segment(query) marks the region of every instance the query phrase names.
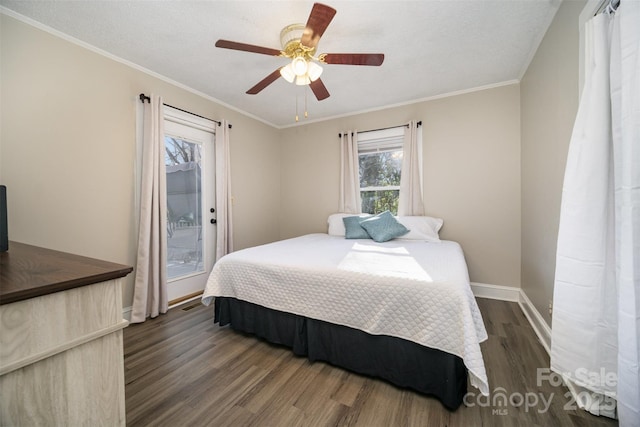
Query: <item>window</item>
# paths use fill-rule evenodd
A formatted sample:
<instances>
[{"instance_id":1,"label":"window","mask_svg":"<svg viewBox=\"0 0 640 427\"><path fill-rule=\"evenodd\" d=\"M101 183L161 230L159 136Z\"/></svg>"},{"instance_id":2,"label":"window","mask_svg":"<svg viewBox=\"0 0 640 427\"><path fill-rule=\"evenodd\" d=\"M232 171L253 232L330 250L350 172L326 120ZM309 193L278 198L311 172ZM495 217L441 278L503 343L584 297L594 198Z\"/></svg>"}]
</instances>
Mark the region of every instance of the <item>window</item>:
<instances>
[{"instance_id":1,"label":"window","mask_svg":"<svg viewBox=\"0 0 640 427\"><path fill-rule=\"evenodd\" d=\"M359 175L362 204L362 212L375 214L388 210L395 215L397 215L403 154L404 126L383 130L358 133Z\"/></svg>"}]
</instances>

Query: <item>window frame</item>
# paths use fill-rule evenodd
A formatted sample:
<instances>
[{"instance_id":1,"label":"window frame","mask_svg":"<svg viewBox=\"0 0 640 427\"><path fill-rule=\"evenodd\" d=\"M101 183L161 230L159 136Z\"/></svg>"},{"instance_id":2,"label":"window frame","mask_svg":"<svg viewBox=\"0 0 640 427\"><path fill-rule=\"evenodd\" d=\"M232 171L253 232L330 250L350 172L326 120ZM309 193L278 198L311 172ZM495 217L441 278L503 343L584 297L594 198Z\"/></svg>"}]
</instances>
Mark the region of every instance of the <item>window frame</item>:
<instances>
[{"instance_id":1,"label":"window frame","mask_svg":"<svg viewBox=\"0 0 640 427\"><path fill-rule=\"evenodd\" d=\"M379 130L357 132L358 154L358 162L361 155L372 154L396 151L402 151L403 159L400 166L400 174L402 174L402 164L404 160L404 139L406 126L398 126ZM362 187L359 181L359 187L361 202L361 208L362 210L364 198L362 197L364 192L389 191L397 191L399 197L400 185L374 186Z\"/></svg>"}]
</instances>

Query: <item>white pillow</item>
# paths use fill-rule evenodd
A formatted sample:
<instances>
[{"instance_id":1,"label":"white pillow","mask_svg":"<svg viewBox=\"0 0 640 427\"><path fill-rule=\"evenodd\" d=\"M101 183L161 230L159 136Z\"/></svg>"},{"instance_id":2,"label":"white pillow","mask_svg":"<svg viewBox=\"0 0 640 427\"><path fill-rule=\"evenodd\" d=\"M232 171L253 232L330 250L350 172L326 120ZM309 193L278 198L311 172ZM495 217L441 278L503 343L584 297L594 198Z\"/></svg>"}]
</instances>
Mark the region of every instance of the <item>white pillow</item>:
<instances>
[{"instance_id":1,"label":"white pillow","mask_svg":"<svg viewBox=\"0 0 640 427\"><path fill-rule=\"evenodd\" d=\"M432 242L440 242L439 231L443 224L443 219L424 216L398 216L397 219L400 223L410 230L408 234L398 237L399 239L418 240L422 240Z\"/></svg>"},{"instance_id":2,"label":"white pillow","mask_svg":"<svg viewBox=\"0 0 640 427\"><path fill-rule=\"evenodd\" d=\"M357 214L349 213L336 213L328 216L328 234L335 236L340 236L344 237L346 232L343 220L344 217L352 216Z\"/></svg>"},{"instance_id":3,"label":"white pillow","mask_svg":"<svg viewBox=\"0 0 640 427\"><path fill-rule=\"evenodd\" d=\"M443 219L425 216L399 216L395 218L403 225L411 231L398 239L416 240L420 240L432 242L440 242L439 231L443 224ZM359 215L352 213L336 213L328 216L328 235L339 236L344 237L346 232L343 220L344 217Z\"/></svg>"}]
</instances>

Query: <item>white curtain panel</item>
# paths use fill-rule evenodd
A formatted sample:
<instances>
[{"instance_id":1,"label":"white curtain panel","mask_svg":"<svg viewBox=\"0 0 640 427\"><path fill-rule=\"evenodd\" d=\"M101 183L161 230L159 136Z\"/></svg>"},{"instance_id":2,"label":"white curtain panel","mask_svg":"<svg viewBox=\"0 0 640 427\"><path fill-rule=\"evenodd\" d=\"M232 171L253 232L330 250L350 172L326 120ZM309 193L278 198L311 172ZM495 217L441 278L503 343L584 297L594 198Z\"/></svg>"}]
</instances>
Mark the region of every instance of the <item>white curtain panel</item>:
<instances>
[{"instance_id":1,"label":"white curtain panel","mask_svg":"<svg viewBox=\"0 0 640 427\"><path fill-rule=\"evenodd\" d=\"M422 150L422 128L418 126L416 121L411 121L408 126L405 132L403 146L403 157L400 187L398 213L399 216L420 216L424 215L423 195Z\"/></svg>"},{"instance_id":2,"label":"white curtain panel","mask_svg":"<svg viewBox=\"0 0 640 427\"><path fill-rule=\"evenodd\" d=\"M586 23L585 84L570 143L563 186L556 263L552 325L551 368L561 374L567 373L567 380L576 379L577 373L585 371L599 376L602 368L609 375L617 375L617 294L615 286L615 266L612 149L609 77L609 38L611 23L609 15L601 14ZM577 384L601 395L614 395L617 387L611 382L598 382L586 385L583 380Z\"/></svg>"},{"instance_id":3,"label":"white curtain panel","mask_svg":"<svg viewBox=\"0 0 640 427\"><path fill-rule=\"evenodd\" d=\"M611 93L614 164L615 208L616 225L615 236L616 262L616 284L618 288L618 382L617 395L620 426L640 426L640 240L640 2L622 0L614 20L611 63Z\"/></svg>"},{"instance_id":4,"label":"white curtain panel","mask_svg":"<svg viewBox=\"0 0 640 427\"><path fill-rule=\"evenodd\" d=\"M227 120L222 120L216 133L215 146L216 182L216 208L217 216L216 239L216 261L227 254L233 252L233 234L231 192L230 148L230 127Z\"/></svg>"},{"instance_id":5,"label":"white curtain panel","mask_svg":"<svg viewBox=\"0 0 640 427\"><path fill-rule=\"evenodd\" d=\"M339 212L350 213L362 213L360 190L359 171L358 142L356 131L348 131L342 133L340 137L341 153L340 186Z\"/></svg>"},{"instance_id":6,"label":"white curtain panel","mask_svg":"<svg viewBox=\"0 0 640 427\"><path fill-rule=\"evenodd\" d=\"M143 322L149 317L156 317L168 310L166 266L167 240L166 232L167 224L166 199L166 178L164 152L164 129L163 102L161 97L151 94L149 103L144 103L142 162L142 173L140 197L140 217L134 294L131 317L131 322L136 323Z\"/></svg>"},{"instance_id":7,"label":"white curtain panel","mask_svg":"<svg viewBox=\"0 0 640 427\"><path fill-rule=\"evenodd\" d=\"M551 368L565 377L573 388L590 390L589 399L578 399L578 404L596 414L612 415L612 398L617 399L617 408L621 426L640 426L640 392L638 358L640 255L639 151L640 131L640 66L639 53L640 3L623 0L615 15L600 14L586 23L585 84L570 143L563 188L557 251L552 327Z\"/></svg>"}]
</instances>

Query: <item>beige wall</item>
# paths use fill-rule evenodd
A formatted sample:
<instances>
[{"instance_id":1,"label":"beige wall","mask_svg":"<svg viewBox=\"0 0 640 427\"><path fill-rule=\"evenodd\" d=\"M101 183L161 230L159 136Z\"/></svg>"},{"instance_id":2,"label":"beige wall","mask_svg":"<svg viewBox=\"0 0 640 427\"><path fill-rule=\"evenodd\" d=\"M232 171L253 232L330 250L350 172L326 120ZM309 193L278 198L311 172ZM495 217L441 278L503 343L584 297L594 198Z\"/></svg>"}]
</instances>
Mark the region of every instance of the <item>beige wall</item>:
<instances>
[{"instance_id":1,"label":"beige wall","mask_svg":"<svg viewBox=\"0 0 640 427\"><path fill-rule=\"evenodd\" d=\"M550 326L551 322L547 306L553 297L556 247L562 186L568 147L578 103L579 15L586 1L564 1L521 82L521 100L522 190L522 288Z\"/></svg>"},{"instance_id":2,"label":"beige wall","mask_svg":"<svg viewBox=\"0 0 640 427\"><path fill-rule=\"evenodd\" d=\"M282 183L281 237L285 238L312 232L326 232L326 219L329 214L337 211L339 174L339 132L352 129L363 130L381 128L405 123L412 119L423 121L425 210L428 215L441 217L445 220L441 236L446 239L458 241L464 249L472 281L507 286L520 286L520 114L519 85L513 84L495 88L293 128L283 130L281 151Z\"/></svg>"},{"instance_id":3,"label":"beige wall","mask_svg":"<svg viewBox=\"0 0 640 427\"><path fill-rule=\"evenodd\" d=\"M232 183L235 200L235 246L240 248L277 240L279 236L280 186L278 131L259 122L156 78L0 14L1 24L0 46L2 110L0 141L0 182L8 186L10 239L22 242L135 266L136 216L134 209L134 169L137 95L142 92L163 94L165 102L208 117L229 119L232 124ZM123 307L131 306L134 275L129 275L123 294Z\"/></svg>"},{"instance_id":4,"label":"beige wall","mask_svg":"<svg viewBox=\"0 0 640 427\"><path fill-rule=\"evenodd\" d=\"M423 121L425 180L425 206L427 214L444 218L443 238L460 242L465 251L472 282L520 287L521 249L520 86L515 84L282 130L277 130L175 86L12 19L1 14L2 125L0 147L0 181L9 187L11 239L134 266L136 245L134 201L135 113L138 93L162 93L166 102L208 117L229 119L232 123L232 183L235 200L234 223L236 249L312 232L326 232L326 217L337 210L339 153L337 133L351 129L364 130L397 125L413 119ZM131 305L133 276L129 277L124 291L123 307Z\"/></svg>"}]
</instances>

